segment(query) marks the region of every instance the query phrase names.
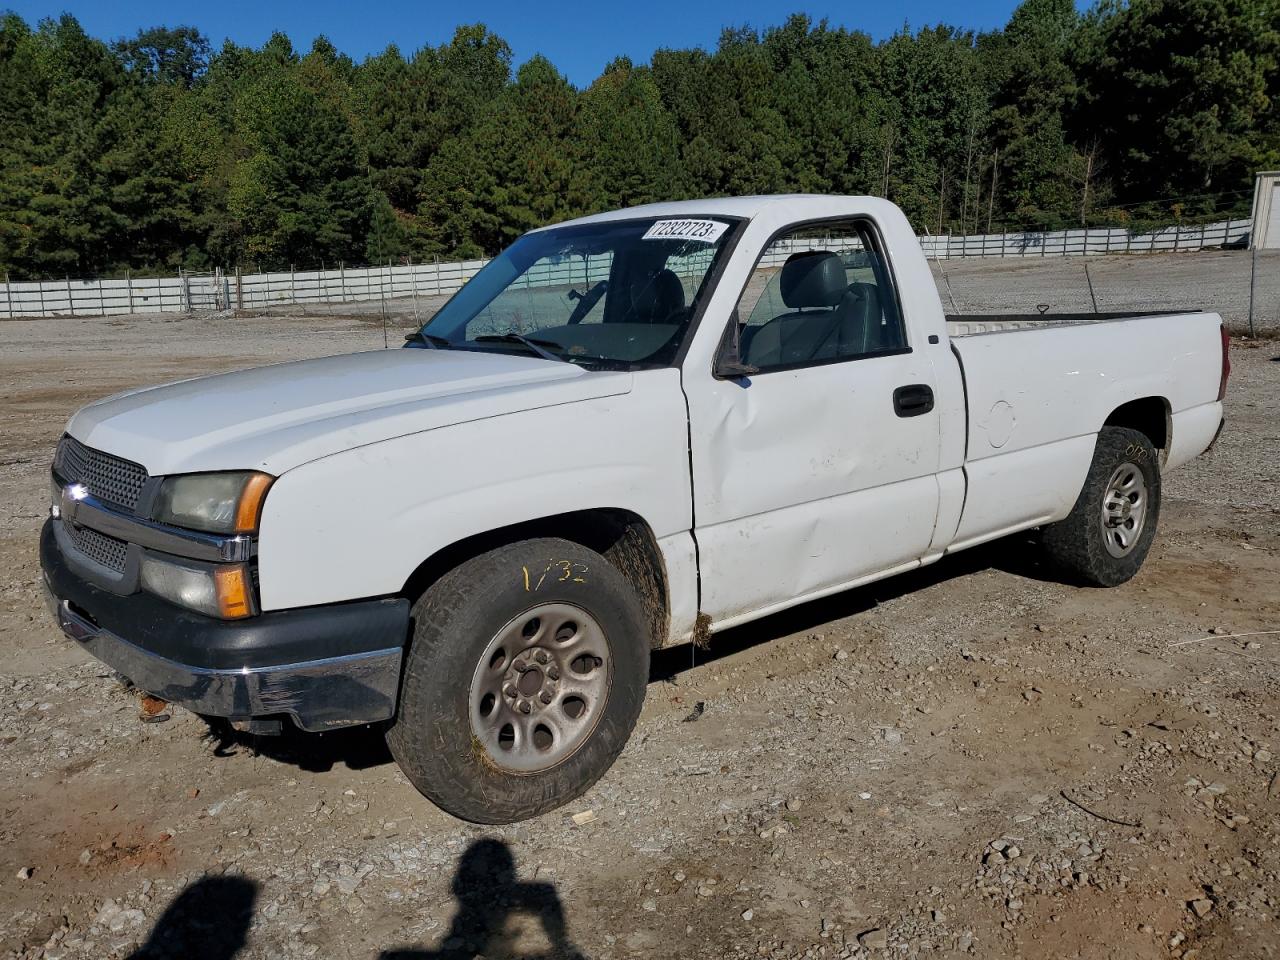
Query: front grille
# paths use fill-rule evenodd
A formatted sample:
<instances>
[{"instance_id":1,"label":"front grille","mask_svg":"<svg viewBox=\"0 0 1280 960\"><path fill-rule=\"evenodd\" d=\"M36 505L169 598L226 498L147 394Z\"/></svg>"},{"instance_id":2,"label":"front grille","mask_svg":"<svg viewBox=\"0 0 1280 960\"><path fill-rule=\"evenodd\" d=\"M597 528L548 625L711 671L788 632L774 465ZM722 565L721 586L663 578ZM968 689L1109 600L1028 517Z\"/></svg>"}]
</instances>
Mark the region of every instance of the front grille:
<instances>
[{"instance_id":1,"label":"front grille","mask_svg":"<svg viewBox=\"0 0 1280 960\"><path fill-rule=\"evenodd\" d=\"M86 527L63 520L63 527L76 549L88 558L116 573L124 572L128 546L126 542Z\"/></svg>"},{"instance_id":2,"label":"front grille","mask_svg":"<svg viewBox=\"0 0 1280 960\"><path fill-rule=\"evenodd\" d=\"M83 485L92 496L112 506L131 512L136 508L142 488L148 478L147 470L140 465L116 456L87 447L70 436L64 436L59 444L54 463L54 470L66 481Z\"/></svg>"}]
</instances>

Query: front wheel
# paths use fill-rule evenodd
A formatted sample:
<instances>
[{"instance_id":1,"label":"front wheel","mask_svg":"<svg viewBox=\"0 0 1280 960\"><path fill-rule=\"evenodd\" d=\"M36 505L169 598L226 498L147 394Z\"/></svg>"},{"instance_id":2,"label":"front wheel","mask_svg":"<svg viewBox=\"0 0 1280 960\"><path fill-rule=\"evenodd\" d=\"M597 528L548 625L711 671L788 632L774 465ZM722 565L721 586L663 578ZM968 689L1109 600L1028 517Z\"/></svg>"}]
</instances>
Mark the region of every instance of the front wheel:
<instances>
[{"instance_id":1,"label":"front wheel","mask_svg":"<svg viewBox=\"0 0 1280 960\"><path fill-rule=\"evenodd\" d=\"M413 607L414 634L407 655L397 719L388 733L389 748L406 775L423 794L451 814L479 823L510 823L551 810L582 794L609 768L625 744L639 714L648 680L649 639L646 621L634 590L604 557L579 545L556 539L538 539L502 547L463 563L431 586Z\"/></svg>"},{"instance_id":2,"label":"front wheel","mask_svg":"<svg viewBox=\"0 0 1280 960\"><path fill-rule=\"evenodd\" d=\"M1119 585L1133 577L1143 564L1155 535L1160 507L1160 475L1157 452L1146 435L1130 428L1103 427L1098 436L1094 456L1081 493L1068 517L1043 529L1042 543L1048 557L1059 569L1087 584L1106 587Z\"/></svg>"}]
</instances>

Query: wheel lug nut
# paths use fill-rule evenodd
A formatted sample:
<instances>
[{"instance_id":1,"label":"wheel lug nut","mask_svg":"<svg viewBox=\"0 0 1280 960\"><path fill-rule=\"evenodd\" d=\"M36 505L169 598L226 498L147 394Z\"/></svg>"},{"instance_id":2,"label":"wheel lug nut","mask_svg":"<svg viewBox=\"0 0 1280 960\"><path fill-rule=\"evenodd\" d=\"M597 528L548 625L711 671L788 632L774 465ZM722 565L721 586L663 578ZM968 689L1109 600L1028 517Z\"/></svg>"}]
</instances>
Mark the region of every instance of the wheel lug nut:
<instances>
[{"instance_id":1,"label":"wheel lug nut","mask_svg":"<svg viewBox=\"0 0 1280 960\"><path fill-rule=\"evenodd\" d=\"M521 713L526 714L531 713L532 705L527 701L521 701L518 708Z\"/></svg>"},{"instance_id":2,"label":"wheel lug nut","mask_svg":"<svg viewBox=\"0 0 1280 960\"><path fill-rule=\"evenodd\" d=\"M542 650L538 650L534 655L535 660L540 664L544 664L548 662L549 658L548 654Z\"/></svg>"},{"instance_id":3,"label":"wheel lug nut","mask_svg":"<svg viewBox=\"0 0 1280 960\"><path fill-rule=\"evenodd\" d=\"M508 684L503 688L504 695L510 698L514 698L517 693L516 687L512 684Z\"/></svg>"},{"instance_id":4,"label":"wheel lug nut","mask_svg":"<svg viewBox=\"0 0 1280 960\"><path fill-rule=\"evenodd\" d=\"M515 670L520 673L523 673L527 671L529 667L527 662L521 659L515 661L514 666Z\"/></svg>"},{"instance_id":5,"label":"wheel lug nut","mask_svg":"<svg viewBox=\"0 0 1280 960\"><path fill-rule=\"evenodd\" d=\"M553 698L551 691L545 691L541 694L540 699L543 704L550 704Z\"/></svg>"},{"instance_id":6,"label":"wheel lug nut","mask_svg":"<svg viewBox=\"0 0 1280 960\"><path fill-rule=\"evenodd\" d=\"M560 679L560 672L558 668L552 665L547 671L547 677L554 681Z\"/></svg>"}]
</instances>

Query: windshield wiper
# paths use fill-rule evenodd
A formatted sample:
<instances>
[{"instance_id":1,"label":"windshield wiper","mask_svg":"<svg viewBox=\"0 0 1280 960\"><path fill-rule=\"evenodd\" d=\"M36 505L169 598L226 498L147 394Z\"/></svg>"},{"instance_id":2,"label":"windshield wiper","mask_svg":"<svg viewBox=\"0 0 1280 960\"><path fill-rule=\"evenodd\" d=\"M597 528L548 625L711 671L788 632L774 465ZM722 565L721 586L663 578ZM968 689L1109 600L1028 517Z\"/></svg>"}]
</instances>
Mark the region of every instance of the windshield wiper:
<instances>
[{"instance_id":1,"label":"windshield wiper","mask_svg":"<svg viewBox=\"0 0 1280 960\"><path fill-rule=\"evenodd\" d=\"M546 349L547 346L561 348L560 344L550 340L530 338L516 333L505 333L478 336L473 339L478 342L508 342L521 344L542 358L551 361L569 363L569 360Z\"/></svg>"},{"instance_id":2,"label":"windshield wiper","mask_svg":"<svg viewBox=\"0 0 1280 960\"><path fill-rule=\"evenodd\" d=\"M444 337L425 333L419 329L405 335L404 340L408 343L419 343L430 349L446 349L451 345L451 341Z\"/></svg>"}]
</instances>

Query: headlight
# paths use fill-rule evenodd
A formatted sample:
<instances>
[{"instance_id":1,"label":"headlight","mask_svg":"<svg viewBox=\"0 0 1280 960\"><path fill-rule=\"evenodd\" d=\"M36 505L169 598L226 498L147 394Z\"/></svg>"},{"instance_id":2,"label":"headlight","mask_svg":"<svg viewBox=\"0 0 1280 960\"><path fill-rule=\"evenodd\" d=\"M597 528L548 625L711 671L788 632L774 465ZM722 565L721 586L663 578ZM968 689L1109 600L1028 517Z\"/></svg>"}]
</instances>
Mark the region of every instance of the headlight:
<instances>
[{"instance_id":1,"label":"headlight","mask_svg":"<svg viewBox=\"0 0 1280 960\"><path fill-rule=\"evenodd\" d=\"M171 602L207 615L224 619L237 619L255 614L255 601L250 574L246 564L203 564L144 553L141 568L141 581L143 588Z\"/></svg>"},{"instance_id":2,"label":"headlight","mask_svg":"<svg viewBox=\"0 0 1280 960\"><path fill-rule=\"evenodd\" d=\"M172 477L162 483L152 516L158 521L205 532L224 534L249 533L256 531L262 505L273 478L266 474L254 472L199 473Z\"/></svg>"}]
</instances>

